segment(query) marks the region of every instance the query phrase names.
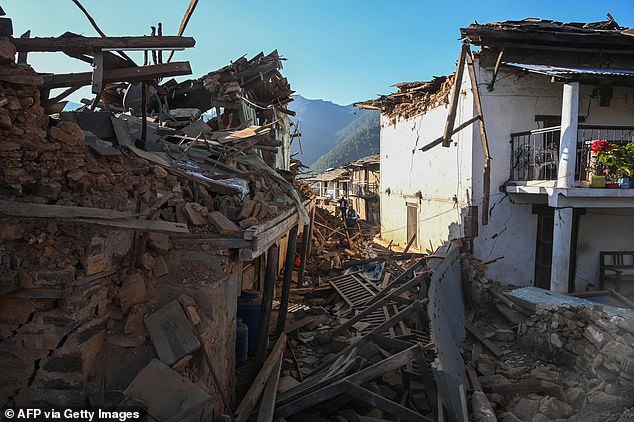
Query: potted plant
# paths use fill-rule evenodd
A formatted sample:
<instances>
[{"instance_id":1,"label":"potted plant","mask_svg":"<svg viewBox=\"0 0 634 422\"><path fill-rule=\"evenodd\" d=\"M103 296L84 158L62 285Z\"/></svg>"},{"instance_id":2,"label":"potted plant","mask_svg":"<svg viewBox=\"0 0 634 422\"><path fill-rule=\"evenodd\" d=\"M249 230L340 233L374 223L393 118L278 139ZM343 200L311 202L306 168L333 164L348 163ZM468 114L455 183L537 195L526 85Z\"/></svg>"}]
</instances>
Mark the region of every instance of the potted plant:
<instances>
[{"instance_id":1,"label":"potted plant","mask_svg":"<svg viewBox=\"0 0 634 422\"><path fill-rule=\"evenodd\" d=\"M611 144L610 147L598 153L597 157L599 162L609 168L615 169L619 179L618 181L621 188L631 188L631 178L634 174L634 142L628 142L627 144L619 145Z\"/></svg>"},{"instance_id":2,"label":"potted plant","mask_svg":"<svg viewBox=\"0 0 634 422\"><path fill-rule=\"evenodd\" d=\"M604 155L611 149L612 145L607 140L598 139L591 142L590 147L591 152L590 177L590 188L604 188L606 185L606 174L610 173L609 168L605 161Z\"/></svg>"}]
</instances>

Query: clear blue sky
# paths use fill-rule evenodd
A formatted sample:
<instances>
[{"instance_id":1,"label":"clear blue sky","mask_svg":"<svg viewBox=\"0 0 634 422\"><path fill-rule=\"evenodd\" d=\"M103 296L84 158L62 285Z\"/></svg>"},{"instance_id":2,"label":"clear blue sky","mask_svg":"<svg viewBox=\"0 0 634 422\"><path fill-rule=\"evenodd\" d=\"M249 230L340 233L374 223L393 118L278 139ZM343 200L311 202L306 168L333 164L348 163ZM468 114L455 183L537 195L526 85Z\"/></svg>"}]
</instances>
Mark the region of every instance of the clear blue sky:
<instances>
[{"instance_id":1,"label":"clear blue sky","mask_svg":"<svg viewBox=\"0 0 634 422\"><path fill-rule=\"evenodd\" d=\"M403 81L423 80L453 72L459 48L459 29L476 21L480 23L529 17L566 21L603 21L609 11L621 26L634 26L634 1L630 0L479 0L432 1L420 0L278 0L260 1L200 0L185 34L196 38L197 43L195 48L176 53L175 60L190 60L196 78L220 67L245 54L249 56L277 49L287 60L283 73L287 76L293 89L307 98L320 98L343 104L373 98L377 95L392 92L390 85ZM113 36L149 34L151 25L162 21L165 35L174 35L190 0L82 0L83 5L87 8L106 34ZM9 17L13 18L15 37L31 28L33 36L54 36L70 31L89 36L97 35L78 8L69 0L7 0L1 4ZM61 72L84 71L88 69L85 64L61 54L31 53L29 61L38 71Z\"/></svg>"}]
</instances>

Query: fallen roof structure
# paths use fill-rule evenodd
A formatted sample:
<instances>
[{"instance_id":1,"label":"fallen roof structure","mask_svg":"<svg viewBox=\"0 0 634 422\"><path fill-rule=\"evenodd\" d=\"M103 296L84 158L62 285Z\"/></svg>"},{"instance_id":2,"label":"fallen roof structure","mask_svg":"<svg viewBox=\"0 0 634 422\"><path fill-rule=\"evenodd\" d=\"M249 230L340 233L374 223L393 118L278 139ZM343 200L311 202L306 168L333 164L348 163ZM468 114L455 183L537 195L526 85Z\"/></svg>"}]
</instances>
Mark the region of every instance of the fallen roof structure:
<instances>
[{"instance_id":1,"label":"fallen roof structure","mask_svg":"<svg viewBox=\"0 0 634 422\"><path fill-rule=\"evenodd\" d=\"M436 77L427 82L403 82L392 85L398 89L396 93L380 96L376 99L353 104L357 107L366 109L379 110L384 114L393 120L398 119L404 119L421 114L442 104L448 103L450 90L453 82L453 75L447 76Z\"/></svg>"},{"instance_id":2,"label":"fallen roof structure","mask_svg":"<svg viewBox=\"0 0 634 422\"><path fill-rule=\"evenodd\" d=\"M283 241L292 263L296 244L286 240L302 226L307 238L312 204L310 190L297 184L289 162L290 124L286 107L292 90L280 73L282 59L277 52L246 58L184 85L162 78L191 74L189 62L162 63L162 51L192 47L194 38L155 35L140 37L84 37L69 33L53 38L10 38L10 18L0 18L0 305L0 353L3 361L0 406L37 405L123 405L142 402L155 420L197 420L230 410L229 403L234 394L235 338L238 285L255 282L242 274L242 266L257 265L268 268L266 276L252 275L265 287L269 316L277 268L277 253ZM38 74L27 64L28 54L40 51L57 51L93 65L93 72L73 74ZM83 85L91 85L94 96L79 110L62 112L67 97ZM265 361L269 319L262 318L257 357ZM144 50L147 60L139 67L123 51ZM189 93L205 99L197 109L185 101ZM279 312L285 314L289 303L282 303ZM183 85L197 86L184 94Z\"/></svg>"}]
</instances>

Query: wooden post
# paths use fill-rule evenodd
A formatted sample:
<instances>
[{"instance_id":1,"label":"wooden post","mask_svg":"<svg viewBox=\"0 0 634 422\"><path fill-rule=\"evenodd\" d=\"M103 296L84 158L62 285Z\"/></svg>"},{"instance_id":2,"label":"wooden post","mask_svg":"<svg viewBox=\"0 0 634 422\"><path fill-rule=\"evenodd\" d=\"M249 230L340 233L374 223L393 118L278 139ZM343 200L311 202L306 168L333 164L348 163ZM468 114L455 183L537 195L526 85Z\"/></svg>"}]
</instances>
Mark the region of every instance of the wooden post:
<instances>
[{"instance_id":1,"label":"wooden post","mask_svg":"<svg viewBox=\"0 0 634 422\"><path fill-rule=\"evenodd\" d=\"M142 89L141 96L142 94L141 102L142 114L141 112L142 124L141 145L141 149L145 149L146 145L147 133L147 95L148 91L147 82L142 82Z\"/></svg>"},{"instance_id":2,"label":"wooden post","mask_svg":"<svg viewBox=\"0 0 634 422\"><path fill-rule=\"evenodd\" d=\"M300 264L298 272L298 277L297 284L299 288L303 287L303 280L305 269L307 257L308 245L310 241L309 238L309 224L303 225L302 234L302 244L300 254Z\"/></svg>"},{"instance_id":3,"label":"wooden post","mask_svg":"<svg viewBox=\"0 0 634 422\"><path fill-rule=\"evenodd\" d=\"M99 27L94 19L83 6L78 0L72 0L76 5L79 8L89 21L93 27L99 34L102 37L106 37L106 34ZM131 65L135 65L134 61L122 51L116 51L120 56L128 61Z\"/></svg>"},{"instance_id":4,"label":"wooden post","mask_svg":"<svg viewBox=\"0 0 634 422\"><path fill-rule=\"evenodd\" d=\"M158 50L158 63L161 64L163 63L163 52L162 50ZM159 37L163 36L162 25L162 24L160 21L158 24L158 35Z\"/></svg>"},{"instance_id":5,"label":"wooden post","mask_svg":"<svg viewBox=\"0 0 634 422\"><path fill-rule=\"evenodd\" d=\"M312 240L313 235L313 231L315 216L315 205L313 205L311 209L310 215L309 230L309 240L307 252L307 256L309 257L311 255L312 251L312 242L310 242L311 239Z\"/></svg>"},{"instance_id":6,"label":"wooden post","mask_svg":"<svg viewBox=\"0 0 634 422\"><path fill-rule=\"evenodd\" d=\"M455 121L459 96L464 70L465 56L469 47L468 44L463 44L461 49L452 89L451 101L448 115L445 126L443 139L442 143L443 147L449 147L451 142L451 138Z\"/></svg>"},{"instance_id":7,"label":"wooden post","mask_svg":"<svg viewBox=\"0 0 634 422\"><path fill-rule=\"evenodd\" d=\"M408 242L405 249L404 248L404 253L407 253L412 245L416 239L417 236L416 233L414 233L411 238Z\"/></svg>"},{"instance_id":8,"label":"wooden post","mask_svg":"<svg viewBox=\"0 0 634 422\"><path fill-rule=\"evenodd\" d=\"M466 59L472 90L476 112L480 116L479 123L480 136L485 160L483 171L483 188L482 211L482 225L488 225L489 209L490 187L490 174L491 158L489 150L487 136L485 128L484 116L481 104L480 94L472 54L467 44L465 52Z\"/></svg>"},{"instance_id":9,"label":"wooden post","mask_svg":"<svg viewBox=\"0 0 634 422\"><path fill-rule=\"evenodd\" d=\"M268 358L261 369L258 373L244 397L234 413L236 422L246 422L255 406L265 386L271 375L278 360L283 359L283 354L285 349L287 337L286 334L282 334L274 345Z\"/></svg>"},{"instance_id":10,"label":"wooden post","mask_svg":"<svg viewBox=\"0 0 634 422\"><path fill-rule=\"evenodd\" d=\"M20 64L27 64L27 52L18 52L17 59L17 63ZM27 30L25 33L20 36L20 38L30 38L31 31Z\"/></svg>"},{"instance_id":11,"label":"wooden post","mask_svg":"<svg viewBox=\"0 0 634 422\"><path fill-rule=\"evenodd\" d=\"M504 53L504 48L502 48L498 56L495 66L491 81L488 86L487 88L488 92L493 91L495 82L497 78L502 61Z\"/></svg>"},{"instance_id":12,"label":"wooden post","mask_svg":"<svg viewBox=\"0 0 634 422\"><path fill-rule=\"evenodd\" d=\"M198 3L198 0L191 0L189 5L181 22L178 32L178 36L182 36L193 13ZM167 63L169 63L174 55L174 51L171 52L167 59Z\"/></svg>"},{"instance_id":13,"label":"wooden post","mask_svg":"<svg viewBox=\"0 0 634 422\"><path fill-rule=\"evenodd\" d=\"M284 332L289 299L293 268L297 242L298 225L295 225L290 231L288 237L288 242L286 254L283 282L281 297L276 330L278 336Z\"/></svg>"},{"instance_id":14,"label":"wooden post","mask_svg":"<svg viewBox=\"0 0 634 422\"><path fill-rule=\"evenodd\" d=\"M158 64L157 53L156 49L151 51L153 65L154 64ZM155 26L151 26L151 36L156 36L156 28Z\"/></svg>"},{"instance_id":15,"label":"wooden post","mask_svg":"<svg viewBox=\"0 0 634 422\"><path fill-rule=\"evenodd\" d=\"M100 94L103 88L104 65L103 56L103 50L95 50L94 54L93 63L92 88L92 93L97 95Z\"/></svg>"},{"instance_id":16,"label":"wooden post","mask_svg":"<svg viewBox=\"0 0 634 422\"><path fill-rule=\"evenodd\" d=\"M269 336L269 328L274 292L278 263L279 248L277 244L273 244L269 249L267 255L267 264L264 284L262 301L259 319L255 361L254 363L253 372L255 374L259 372L263 365L265 360Z\"/></svg>"},{"instance_id":17,"label":"wooden post","mask_svg":"<svg viewBox=\"0 0 634 422\"><path fill-rule=\"evenodd\" d=\"M222 123L221 116L221 111L220 107L216 106L215 108L217 116L217 121L219 130L223 130L224 128L223 121Z\"/></svg>"},{"instance_id":18,"label":"wooden post","mask_svg":"<svg viewBox=\"0 0 634 422\"><path fill-rule=\"evenodd\" d=\"M314 204L310 215L310 222L303 226L302 237L302 247L300 255L300 266L298 274L298 287L303 287L303 279L305 271L306 262L310 254L310 243L312 232L312 224L314 220Z\"/></svg>"}]
</instances>

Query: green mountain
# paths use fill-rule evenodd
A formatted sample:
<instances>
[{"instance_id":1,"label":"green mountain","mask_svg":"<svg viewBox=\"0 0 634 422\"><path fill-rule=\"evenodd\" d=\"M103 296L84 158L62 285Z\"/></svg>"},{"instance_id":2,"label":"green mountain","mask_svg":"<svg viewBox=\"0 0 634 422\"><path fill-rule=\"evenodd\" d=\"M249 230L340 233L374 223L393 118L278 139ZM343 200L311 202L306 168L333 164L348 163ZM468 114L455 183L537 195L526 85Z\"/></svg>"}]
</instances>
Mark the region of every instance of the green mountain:
<instances>
[{"instance_id":1,"label":"green mountain","mask_svg":"<svg viewBox=\"0 0 634 422\"><path fill-rule=\"evenodd\" d=\"M296 112L296 116L292 120L299 123L300 130L302 134L300 152L299 141L295 138L291 147L291 153L301 152L296 156L306 165L311 165L323 155L333 148L340 140L337 136L338 132L345 129L350 123L361 117L365 116L368 112L354 107L350 105L344 106L320 99L307 99L299 95L293 97L294 101L289 104L289 109Z\"/></svg>"},{"instance_id":2,"label":"green mountain","mask_svg":"<svg viewBox=\"0 0 634 422\"><path fill-rule=\"evenodd\" d=\"M379 137L380 113L377 111L367 111L363 115L349 123L346 127L337 132L335 137L336 145L314 163L310 167L310 171L316 173L320 173L331 167L337 167L343 164L371 155L379 153Z\"/></svg>"}]
</instances>

